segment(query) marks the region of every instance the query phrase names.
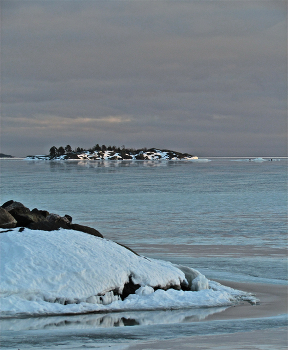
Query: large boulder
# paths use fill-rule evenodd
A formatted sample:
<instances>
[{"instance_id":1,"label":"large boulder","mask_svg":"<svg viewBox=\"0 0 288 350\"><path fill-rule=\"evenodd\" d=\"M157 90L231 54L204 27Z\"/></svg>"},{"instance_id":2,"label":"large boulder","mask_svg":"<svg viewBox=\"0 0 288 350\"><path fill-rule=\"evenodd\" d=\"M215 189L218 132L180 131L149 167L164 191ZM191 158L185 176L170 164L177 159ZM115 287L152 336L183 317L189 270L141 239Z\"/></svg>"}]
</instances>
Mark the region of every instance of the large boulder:
<instances>
[{"instance_id":1,"label":"large boulder","mask_svg":"<svg viewBox=\"0 0 288 350\"><path fill-rule=\"evenodd\" d=\"M49 214L49 212L44 210L38 210L37 208L33 208L31 212L42 216L46 218L47 218L47 217Z\"/></svg>"},{"instance_id":2,"label":"large boulder","mask_svg":"<svg viewBox=\"0 0 288 350\"><path fill-rule=\"evenodd\" d=\"M72 222L72 218L69 216L61 217L60 215L47 212L48 211L41 211L37 209L33 209L31 213L35 214L35 218L40 218L40 220L35 220L28 225L27 227L31 229L37 230L41 230L50 231L57 230L60 228L69 229L70 227L70 219ZM41 221L41 217L42 215L42 219Z\"/></svg>"},{"instance_id":3,"label":"large boulder","mask_svg":"<svg viewBox=\"0 0 288 350\"><path fill-rule=\"evenodd\" d=\"M45 215L44 215L39 211L29 211L31 210L24 206L22 207L18 207L11 210L10 209L10 213L17 221L17 227L21 226L28 227L30 223L39 222L40 222L46 219Z\"/></svg>"},{"instance_id":4,"label":"large boulder","mask_svg":"<svg viewBox=\"0 0 288 350\"><path fill-rule=\"evenodd\" d=\"M12 200L10 200L6 202L2 205L2 209L3 208L9 212L14 209L20 208L22 207L26 208L22 203Z\"/></svg>"},{"instance_id":5,"label":"large boulder","mask_svg":"<svg viewBox=\"0 0 288 350\"><path fill-rule=\"evenodd\" d=\"M63 228L68 228L69 224L70 226L70 221L66 216L62 217L60 215L51 213L47 216L46 220L53 223L57 223Z\"/></svg>"},{"instance_id":6,"label":"large boulder","mask_svg":"<svg viewBox=\"0 0 288 350\"><path fill-rule=\"evenodd\" d=\"M16 227L17 223L16 219L5 209L1 207L0 208L0 228L12 228Z\"/></svg>"}]
</instances>

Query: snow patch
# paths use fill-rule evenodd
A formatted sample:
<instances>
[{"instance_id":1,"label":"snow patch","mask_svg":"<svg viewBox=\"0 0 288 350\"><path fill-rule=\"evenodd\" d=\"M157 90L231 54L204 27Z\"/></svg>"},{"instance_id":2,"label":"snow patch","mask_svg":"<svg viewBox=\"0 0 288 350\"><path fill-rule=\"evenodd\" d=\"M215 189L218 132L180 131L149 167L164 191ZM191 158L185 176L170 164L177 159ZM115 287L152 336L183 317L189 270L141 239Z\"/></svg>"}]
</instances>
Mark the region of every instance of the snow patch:
<instances>
[{"instance_id":1,"label":"snow patch","mask_svg":"<svg viewBox=\"0 0 288 350\"><path fill-rule=\"evenodd\" d=\"M136 290L135 294L138 295L142 295L144 296L149 295L153 293L154 293L154 289L152 287L148 286L144 286L140 287L140 288Z\"/></svg>"}]
</instances>

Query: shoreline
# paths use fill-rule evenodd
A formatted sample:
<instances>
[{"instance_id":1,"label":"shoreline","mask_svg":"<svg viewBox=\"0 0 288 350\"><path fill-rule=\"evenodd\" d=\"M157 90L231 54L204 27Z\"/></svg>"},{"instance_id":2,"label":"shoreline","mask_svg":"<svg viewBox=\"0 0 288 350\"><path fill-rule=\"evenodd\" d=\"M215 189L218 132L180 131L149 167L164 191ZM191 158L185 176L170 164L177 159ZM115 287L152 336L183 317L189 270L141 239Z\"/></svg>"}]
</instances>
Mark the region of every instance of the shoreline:
<instances>
[{"instance_id":1,"label":"shoreline","mask_svg":"<svg viewBox=\"0 0 288 350\"><path fill-rule=\"evenodd\" d=\"M252 305L245 301L214 314L209 315L204 319L191 322L191 332L186 334L174 332L169 334L169 338L160 336L158 340L153 337L149 339L149 329L145 330L149 340L143 339L143 326L125 327L104 327L104 337L99 336L100 329L94 333L91 324L85 331L69 329L69 322L67 322L68 329L61 335L61 342L67 342L65 348L79 350L84 347L88 349L135 350L170 350L180 348L184 350L190 349L197 350L252 350L285 350L288 344L287 335L287 330L282 319L278 326L271 322L272 326L269 321L286 314L287 319L287 285L278 285L260 283L238 282L213 279L224 285L255 294L260 301L259 305ZM26 330L15 344L16 348L23 341L22 337L29 334L32 341L21 345L21 349L26 350L30 349L34 339L44 330L40 327L38 331L34 327L34 333ZM53 341L55 333L52 328L45 336L43 340L43 347L46 342L51 343L51 349L56 349L58 343ZM193 324L205 329L212 326L211 331L205 334L193 334ZM187 322L181 323L167 324L168 329L178 329L187 326ZM237 328L225 329L231 323L237 323ZM2 349L10 349L12 345L8 342ZM260 327L253 327L254 322L258 323L264 321ZM110 341L112 334L115 340L119 337L119 343ZM251 330L247 330L246 323L251 324ZM164 330L166 326L160 323L160 329ZM153 328L157 329L159 323L154 323ZM61 334L61 330L57 329L57 335ZM70 339L72 332L75 340ZM51 318L52 325L55 320ZM65 325L65 320L61 324Z\"/></svg>"},{"instance_id":2,"label":"shoreline","mask_svg":"<svg viewBox=\"0 0 288 350\"><path fill-rule=\"evenodd\" d=\"M256 295L257 299L259 299L260 303L256 305L252 305L246 302L228 308L220 313L209 316L205 321L214 320L252 318L260 318L280 316L280 315L287 314L287 309L288 303L287 301L288 285L281 285L258 283L226 281L222 280L215 280L218 282L229 287L245 291Z\"/></svg>"},{"instance_id":3,"label":"shoreline","mask_svg":"<svg viewBox=\"0 0 288 350\"><path fill-rule=\"evenodd\" d=\"M121 349L130 350L140 350L144 349L155 350L171 350L177 348L185 349L202 350L214 349L221 350L251 350L249 349L260 350L270 349L279 350L283 350L287 348L288 342L287 328L282 326L281 327L267 328L258 330L256 329L249 331L238 331L231 333L221 330L221 334L193 335L185 337L179 337L168 339L162 339L143 342L143 341L122 345ZM234 282L228 281L218 280L216 281L232 288L244 290L248 292L255 293L260 300L260 305L251 305L246 302L230 307L219 313L208 316L206 319L200 322L236 320L259 319L275 317L285 314L287 315L287 294L288 286L257 283Z\"/></svg>"},{"instance_id":4,"label":"shoreline","mask_svg":"<svg viewBox=\"0 0 288 350\"><path fill-rule=\"evenodd\" d=\"M224 307L224 311L219 311L206 316L205 318L197 322L205 322L217 320L231 320L264 318L282 316L287 314L288 308L288 285L259 283L241 282L237 282L225 280L213 279L217 282L223 285L237 290L244 291L256 296L259 301L257 304L251 304L247 301L242 301L235 305ZM153 312L158 312L167 311L166 309L136 310L131 310L91 311L80 313L70 313L48 314L26 315L2 317L1 319L4 320L23 319L53 317L63 317L93 315L109 314L150 311ZM181 308L178 310L189 310L189 308ZM211 307L212 310L218 307Z\"/></svg>"}]
</instances>

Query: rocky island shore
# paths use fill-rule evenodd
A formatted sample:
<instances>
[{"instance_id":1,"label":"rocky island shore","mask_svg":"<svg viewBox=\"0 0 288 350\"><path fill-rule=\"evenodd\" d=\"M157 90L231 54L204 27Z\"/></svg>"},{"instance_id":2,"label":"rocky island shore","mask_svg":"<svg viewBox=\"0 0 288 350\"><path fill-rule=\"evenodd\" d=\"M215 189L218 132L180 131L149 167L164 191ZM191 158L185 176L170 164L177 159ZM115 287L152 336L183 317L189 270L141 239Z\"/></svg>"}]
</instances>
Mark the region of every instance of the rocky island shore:
<instances>
[{"instance_id":1,"label":"rocky island shore","mask_svg":"<svg viewBox=\"0 0 288 350\"><path fill-rule=\"evenodd\" d=\"M55 146L51 147L49 155L38 155L28 156L24 159L29 160L193 160L198 159L198 157L187 153L183 153L170 150L164 149L163 150L154 148L147 149L145 148L136 150L134 149L127 149L123 147L122 148L114 146L113 147L109 146L107 147L103 145L101 147L98 145L88 150L80 149L79 147L72 152L71 146L67 145L65 148L63 147L56 148Z\"/></svg>"}]
</instances>

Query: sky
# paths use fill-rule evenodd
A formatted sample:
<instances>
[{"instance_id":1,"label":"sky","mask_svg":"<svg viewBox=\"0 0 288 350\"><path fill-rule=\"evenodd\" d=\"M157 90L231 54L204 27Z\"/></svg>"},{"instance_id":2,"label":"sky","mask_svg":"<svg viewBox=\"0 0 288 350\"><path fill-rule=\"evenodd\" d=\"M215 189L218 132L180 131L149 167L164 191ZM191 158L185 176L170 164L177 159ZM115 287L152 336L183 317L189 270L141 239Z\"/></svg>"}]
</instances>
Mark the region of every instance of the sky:
<instances>
[{"instance_id":1,"label":"sky","mask_svg":"<svg viewBox=\"0 0 288 350\"><path fill-rule=\"evenodd\" d=\"M51 146L67 146L89 148L97 144L123 146L130 148L163 148L205 157L214 156L287 156L287 2L283 0L224 0L34 0L1 0L1 152L19 157L38 154L48 154Z\"/></svg>"}]
</instances>

